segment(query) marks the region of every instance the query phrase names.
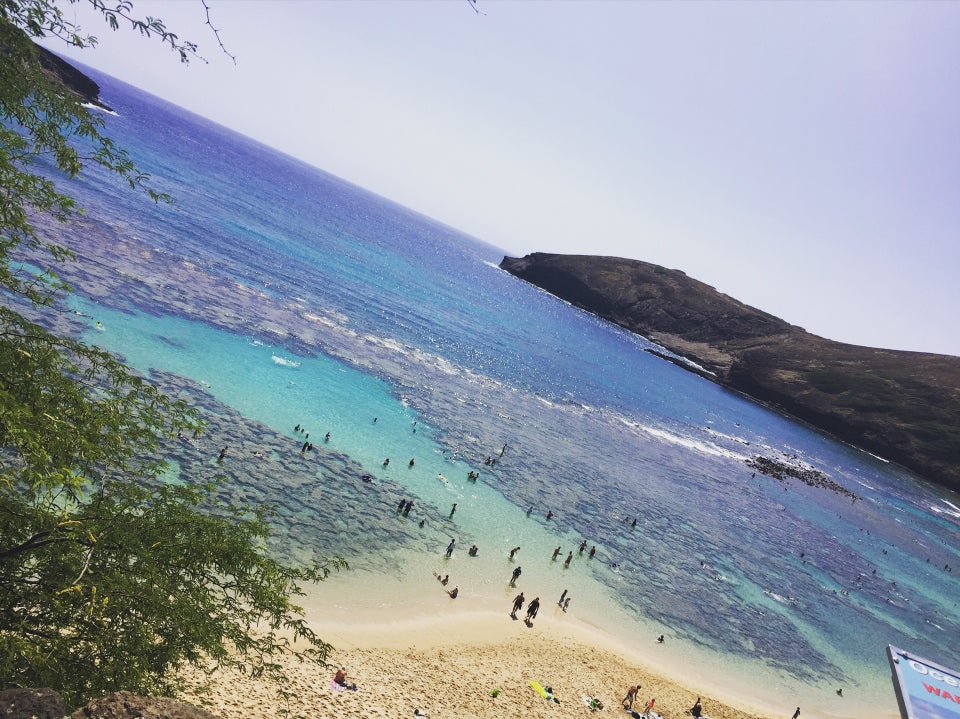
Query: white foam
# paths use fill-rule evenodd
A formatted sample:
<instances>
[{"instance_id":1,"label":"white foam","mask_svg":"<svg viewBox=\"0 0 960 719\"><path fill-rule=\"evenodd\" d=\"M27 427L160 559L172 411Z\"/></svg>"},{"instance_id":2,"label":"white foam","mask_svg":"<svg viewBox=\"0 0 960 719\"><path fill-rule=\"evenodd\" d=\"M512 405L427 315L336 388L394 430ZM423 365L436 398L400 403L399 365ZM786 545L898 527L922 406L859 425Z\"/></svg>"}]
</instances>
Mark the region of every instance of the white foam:
<instances>
[{"instance_id":1,"label":"white foam","mask_svg":"<svg viewBox=\"0 0 960 719\"><path fill-rule=\"evenodd\" d=\"M94 110L117 117L119 117L119 113L115 111L96 104L90 103L82 103L83 107Z\"/></svg>"},{"instance_id":2,"label":"white foam","mask_svg":"<svg viewBox=\"0 0 960 719\"><path fill-rule=\"evenodd\" d=\"M295 361L273 354L272 359L275 363L279 365L288 367L297 368L301 366L301 362Z\"/></svg>"}]
</instances>

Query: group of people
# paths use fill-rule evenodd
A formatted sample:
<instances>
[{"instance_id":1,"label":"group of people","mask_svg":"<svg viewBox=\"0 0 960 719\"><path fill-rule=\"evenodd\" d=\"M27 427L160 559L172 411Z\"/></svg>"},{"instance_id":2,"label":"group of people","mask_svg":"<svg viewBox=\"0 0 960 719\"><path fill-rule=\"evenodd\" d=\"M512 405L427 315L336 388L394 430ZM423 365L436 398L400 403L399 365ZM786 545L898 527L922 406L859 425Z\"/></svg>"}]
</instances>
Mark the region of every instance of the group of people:
<instances>
[{"instance_id":1,"label":"group of people","mask_svg":"<svg viewBox=\"0 0 960 719\"><path fill-rule=\"evenodd\" d=\"M449 574L447 574L442 577L438 574L435 574L435 576L442 586L447 587L449 580ZM459 591L459 585L455 585L452 590L447 590L448 595L452 598L457 598Z\"/></svg>"},{"instance_id":2,"label":"group of people","mask_svg":"<svg viewBox=\"0 0 960 719\"><path fill-rule=\"evenodd\" d=\"M639 683L628 688L626 696L622 700L623 707L629 711L632 710L633 705L638 693L642 687ZM655 706L655 698L651 698L646 705L645 710L645 714L649 717ZM695 705L695 706L699 708L699 696ZM699 717L699 713L695 716Z\"/></svg>"},{"instance_id":3,"label":"group of people","mask_svg":"<svg viewBox=\"0 0 960 719\"><path fill-rule=\"evenodd\" d=\"M528 625L532 625L532 621L537 615L540 605L539 597L535 597L527 606L527 611L525 621ZM521 610L525 601L523 591L514 598L511 614L511 618L516 619L517 612Z\"/></svg>"}]
</instances>

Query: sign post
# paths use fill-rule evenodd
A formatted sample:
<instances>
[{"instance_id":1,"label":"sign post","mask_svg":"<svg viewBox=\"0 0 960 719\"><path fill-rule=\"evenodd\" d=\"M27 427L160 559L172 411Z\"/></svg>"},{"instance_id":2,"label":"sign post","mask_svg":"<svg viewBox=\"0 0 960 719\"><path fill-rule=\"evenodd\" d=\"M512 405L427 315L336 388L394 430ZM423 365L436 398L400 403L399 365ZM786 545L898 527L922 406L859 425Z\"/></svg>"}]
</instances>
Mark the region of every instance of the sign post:
<instances>
[{"instance_id":1,"label":"sign post","mask_svg":"<svg viewBox=\"0 0 960 719\"><path fill-rule=\"evenodd\" d=\"M960 719L960 672L949 669L926 659L914 656L889 644L887 652L893 674L893 680L902 719Z\"/></svg>"}]
</instances>

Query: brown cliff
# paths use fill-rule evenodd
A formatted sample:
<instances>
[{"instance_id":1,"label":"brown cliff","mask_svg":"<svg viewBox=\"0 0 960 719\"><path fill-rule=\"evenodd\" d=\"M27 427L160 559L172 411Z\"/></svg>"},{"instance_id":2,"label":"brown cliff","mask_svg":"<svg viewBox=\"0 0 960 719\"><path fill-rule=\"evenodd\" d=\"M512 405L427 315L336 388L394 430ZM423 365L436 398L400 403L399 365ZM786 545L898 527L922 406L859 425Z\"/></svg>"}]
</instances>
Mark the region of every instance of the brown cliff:
<instances>
[{"instance_id":1,"label":"brown cliff","mask_svg":"<svg viewBox=\"0 0 960 719\"><path fill-rule=\"evenodd\" d=\"M75 67L52 52L41 46L35 44L37 58L44 72L52 79L60 83L74 93L81 101L108 110L112 109L99 100L100 87L95 81Z\"/></svg>"},{"instance_id":2,"label":"brown cliff","mask_svg":"<svg viewBox=\"0 0 960 719\"><path fill-rule=\"evenodd\" d=\"M535 253L520 259L505 257L500 266L507 271L587 311L652 340L669 350L700 364L715 381L775 407L841 439L904 466L930 480L954 490L960 490L960 357L862 347L828 340L740 302L680 272L644 262L619 258Z\"/></svg>"}]
</instances>

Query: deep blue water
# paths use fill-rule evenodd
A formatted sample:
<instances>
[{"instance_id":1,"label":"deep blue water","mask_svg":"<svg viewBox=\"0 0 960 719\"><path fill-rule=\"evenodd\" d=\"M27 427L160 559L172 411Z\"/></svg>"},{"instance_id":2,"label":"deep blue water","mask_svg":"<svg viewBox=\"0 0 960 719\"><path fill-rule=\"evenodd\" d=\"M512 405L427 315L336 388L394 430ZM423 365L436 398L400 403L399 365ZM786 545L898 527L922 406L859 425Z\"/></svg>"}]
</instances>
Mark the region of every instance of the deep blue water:
<instances>
[{"instance_id":1,"label":"deep blue water","mask_svg":"<svg viewBox=\"0 0 960 719\"><path fill-rule=\"evenodd\" d=\"M394 475L422 504L443 507L459 497L458 530L482 546L509 547L518 535L545 557L542 569L527 563L523 572L553 587L574 583L579 612L604 627L602 611L591 617L590 592L607 593L639 626L659 625L677 642L766 672L771 681L797 682L830 695L837 681L847 686L846 695L889 690L884 648L889 642L949 665L960 665L957 572L960 567L960 498L929 486L902 469L838 443L644 352L651 344L588 315L498 270L504 252L92 71L118 115L106 117L109 131L177 202L158 207L95 170L74 187L87 211L124 235L199 266L210 275L264 291L267 303L302 306L301 316L322 315L327 323L276 345L253 325L242 335L173 316L163 291L136 308L122 294L91 309L107 330L87 337L121 353L136 367L168 369L210 384L219 399L281 432L307 417L315 427L333 428L342 450L379 477L383 456L429 455L422 477ZM862 498L858 501L798 483L753 476L743 461L757 453L820 470ZM582 537L598 547L597 559L560 580L548 559L557 543L567 552ZM469 467L482 471L482 488L467 487L461 477ZM270 360L274 353L301 363L295 369ZM432 480L439 471L452 479L450 485ZM482 464L488 454L500 459L495 466ZM409 428L415 420L423 430L414 437Z\"/></svg>"}]
</instances>

